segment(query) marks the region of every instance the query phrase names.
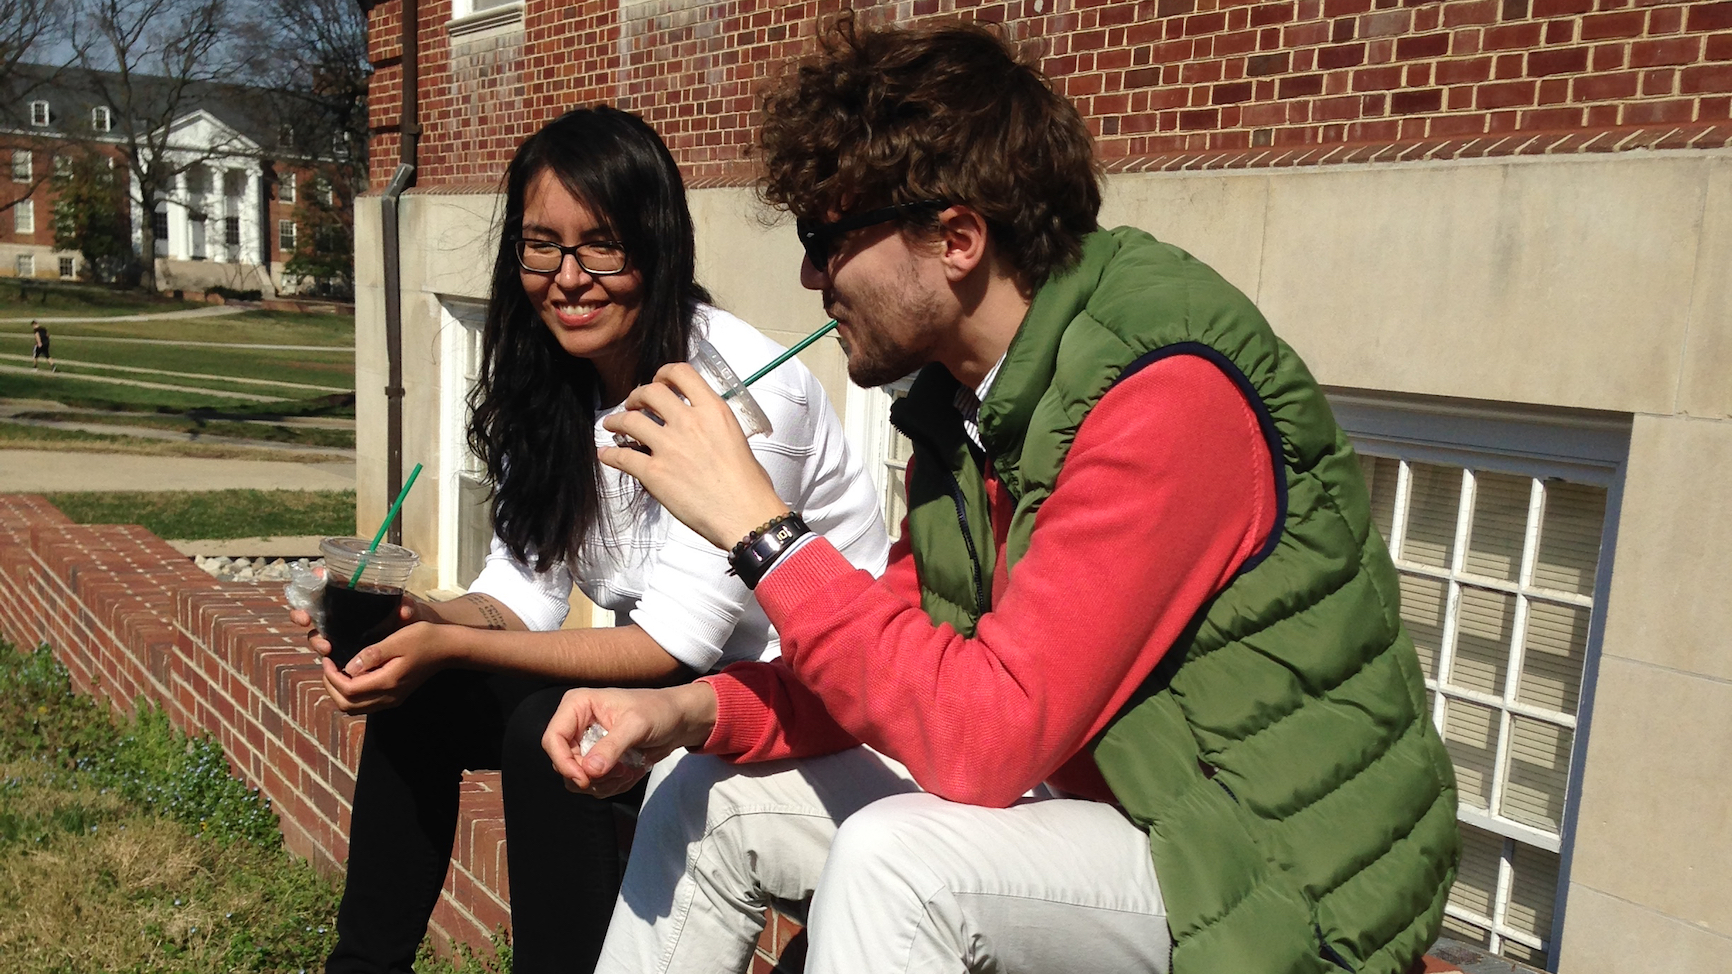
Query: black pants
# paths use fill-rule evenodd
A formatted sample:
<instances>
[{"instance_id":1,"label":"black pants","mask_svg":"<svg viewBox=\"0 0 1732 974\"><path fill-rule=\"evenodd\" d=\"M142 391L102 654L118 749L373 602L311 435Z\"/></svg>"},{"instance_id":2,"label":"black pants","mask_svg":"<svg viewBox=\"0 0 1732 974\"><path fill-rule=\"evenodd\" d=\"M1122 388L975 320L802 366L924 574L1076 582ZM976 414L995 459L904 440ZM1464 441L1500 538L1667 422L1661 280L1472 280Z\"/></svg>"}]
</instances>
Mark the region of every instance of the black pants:
<instances>
[{"instance_id":1,"label":"black pants","mask_svg":"<svg viewBox=\"0 0 1732 974\"><path fill-rule=\"evenodd\" d=\"M399 707L369 715L354 795L346 885L337 920L338 942L326 964L327 974L401 974L409 971L443 884L455 832L462 771L498 767L502 772L516 974L593 971L621 881L614 806L634 808L642 801L642 787L606 802L567 791L539 743L566 687L509 675L450 670L434 675Z\"/></svg>"}]
</instances>

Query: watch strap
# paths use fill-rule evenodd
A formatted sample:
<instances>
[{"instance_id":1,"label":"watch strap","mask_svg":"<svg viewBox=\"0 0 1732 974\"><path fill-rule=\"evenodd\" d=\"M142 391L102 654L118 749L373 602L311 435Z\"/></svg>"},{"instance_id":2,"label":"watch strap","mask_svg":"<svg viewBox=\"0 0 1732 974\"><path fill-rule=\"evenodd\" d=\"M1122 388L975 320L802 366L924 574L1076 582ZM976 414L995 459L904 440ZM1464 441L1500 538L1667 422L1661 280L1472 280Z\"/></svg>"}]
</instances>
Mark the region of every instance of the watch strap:
<instances>
[{"instance_id":1,"label":"watch strap","mask_svg":"<svg viewBox=\"0 0 1732 974\"><path fill-rule=\"evenodd\" d=\"M772 520L748 535L731 550L728 558L731 573L741 578L749 589L754 589L773 564L800 538L810 533L810 528L797 513L791 512Z\"/></svg>"}]
</instances>

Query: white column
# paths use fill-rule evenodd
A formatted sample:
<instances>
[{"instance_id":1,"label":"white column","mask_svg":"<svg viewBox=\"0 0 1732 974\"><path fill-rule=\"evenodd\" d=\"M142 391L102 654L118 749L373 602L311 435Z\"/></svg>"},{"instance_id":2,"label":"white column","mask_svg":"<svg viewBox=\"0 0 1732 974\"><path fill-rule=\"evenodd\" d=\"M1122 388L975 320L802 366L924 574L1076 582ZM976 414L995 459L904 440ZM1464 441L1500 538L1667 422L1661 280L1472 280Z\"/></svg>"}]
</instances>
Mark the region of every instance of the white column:
<instances>
[{"instance_id":1,"label":"white column","mask_svg":"<svg viewBox=\"0 0 1732 974\"><path fill-rule=\"evenodd\" d=\"M190 246L189 209L184 202L189 197L188 174L184 171L176 174L174 200L166 205L169 218L169 244L167 256L182 260L190 258Z\"/></svg>"}]
</instances>

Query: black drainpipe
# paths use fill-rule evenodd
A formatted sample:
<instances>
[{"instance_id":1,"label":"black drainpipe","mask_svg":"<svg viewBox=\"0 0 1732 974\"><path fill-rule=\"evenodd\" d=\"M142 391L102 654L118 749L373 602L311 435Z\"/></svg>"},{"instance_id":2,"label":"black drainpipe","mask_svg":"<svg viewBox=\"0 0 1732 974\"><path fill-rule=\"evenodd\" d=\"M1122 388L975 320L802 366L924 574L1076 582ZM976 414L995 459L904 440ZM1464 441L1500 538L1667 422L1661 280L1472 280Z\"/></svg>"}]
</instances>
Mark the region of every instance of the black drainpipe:
<instances>
[{"instance_id":1,"label":"black drainpipe","mask_svg":"<svg viewBox=\"0 0 1732 974\"><path fill-rule=\"evenodd\" d=\"M401 272L398 214L398 199L414 178L418 159L418 6L416 0L402 0L402 30L400 63L402 68L399 163L382 197L382 224L388 378L385 392L388 407L387 480L385 501L388 508L401 490L403 478L403 402ZM396 545L402 542L402 517L398 518L390 525L388 540Z\"/></svg>"}]
</instances>

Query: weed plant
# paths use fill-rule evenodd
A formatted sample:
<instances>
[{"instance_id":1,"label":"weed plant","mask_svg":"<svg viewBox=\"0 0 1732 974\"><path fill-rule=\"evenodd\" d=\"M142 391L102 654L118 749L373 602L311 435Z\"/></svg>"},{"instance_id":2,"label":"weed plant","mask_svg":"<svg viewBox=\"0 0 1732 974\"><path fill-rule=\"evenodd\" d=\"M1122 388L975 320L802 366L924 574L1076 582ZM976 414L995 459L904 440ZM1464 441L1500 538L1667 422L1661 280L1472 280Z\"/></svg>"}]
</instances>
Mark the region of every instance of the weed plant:
<instances>
[{"instance_id":1,"label":"weed plant","mask_svg":"<svg viewBox=\"0 0 1732 974\"><path fill-rule=\"evenodd\" d=\"M72 693L66 671L45 648L26 654L0 642L0 973L65 974L110 970L128 974L308 971L318 969L334 938L336 887L284 851L269 801L230 775L219 744L205 737L189 738L174 729L160 711L146 708L132 724L115 723L93 700Z\"/></svg>"},{"instance_id":2,"label":"weed plant","mask_svg":"<svg viewBox=\"0 0 1732 974\"><path fill-rule=\"evenodd\" d=\"M26 654L0 639L0 974L228 974L233 971L302 974L319 970L335 939L334 920L340 888L283 850L276 815L259 792L230 775L221 747L208 737L189 737L174 729L159 709L142 706L134 722L118 722L92 698L73 693L66 670L44 646ZM421 974L511 974L511 946L501 932L490 954L460 946L437 958L428 939L416 959Z\"/></svg>"}]
</instances>

